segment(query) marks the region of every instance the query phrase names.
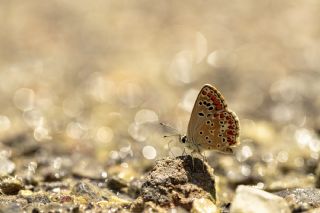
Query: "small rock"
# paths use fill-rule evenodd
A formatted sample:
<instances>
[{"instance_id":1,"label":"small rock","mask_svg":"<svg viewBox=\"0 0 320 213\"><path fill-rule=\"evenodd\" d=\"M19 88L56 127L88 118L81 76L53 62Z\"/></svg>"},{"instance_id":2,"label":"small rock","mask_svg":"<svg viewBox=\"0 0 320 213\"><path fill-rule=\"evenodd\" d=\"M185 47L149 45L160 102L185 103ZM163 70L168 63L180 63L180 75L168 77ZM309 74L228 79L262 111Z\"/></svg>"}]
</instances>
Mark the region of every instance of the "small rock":
<instances>
[{"instance_id":1,"label":"small rock","mask_svg":"<svg viewBox=\"0 0 320 213\"><path fill-rule=\"evenodd\" d=\"M197 158L192 159L192 156L181 156L173 159L169 158L157 161L154 167L144 180L141 191L141 196L144 202L151 201L162 207L169 208L179 206L189 211L192 207L193 200L197 198L207 198L215 202L216 195L215 186L215 181L212 168L201 160Z\"/></svg>"},{"instance_id":2,"label":"small rock","mask_svg":"<svg viewBox=\"0 0 320 213\"><path fill-rule=\"evenodd\" d=\"M49 197L52 203L53 202L60 203L60 204L64 204L73 203L74 199L72 198L75 196L69 195L69 191L62 191L64 192L52 193L51 193Z\"/></svg>"},{"instance_id":3,"label":"small rock","mask_svg":"<svg viewBox=\"0 0 320 213\"><path fill-rule=\"evenodd\" d=\"M20 196L25 197L31 196L33 193L31 190L20 190L19 193Z\"/></svg>"},{"instance_id":4,"label":"small rock","mask_svg":"<svg viewBox=\"0 0 320 213\"><path fill-rule=\"evenodd\" d=\"M72 192L71 192L73 195L80 196L87 198L89 200L101 200L101 197L99 193L99 189L94 185L86 181L81 181L83 182L79 182L72 187Z\"/></svg>"},{"instance_id":5,"label":"small rock","mask_svg":"<svg viewBox=\"0 0 320 213\"><path fill-rule=\"evenodd\" d=\"M40 192L34 193L29 196L25 196L24 198L29 202L27 203L34 203L43 204L47 204L51 202L46 193L41 191Z\"/></svg>"},{"instance_id":6,"label":"small rock","mask_svg":"<svg viewBox=\"0 0 320 213\"><path fill-rule=\"evenodd\" d=\"M199 199L195 199L193 202L193 205L191 211L191 213L218 213L218 210L216 206L211 200L203 198Z\"/></svg>"},{"instance_id":7,"label":"small rock","mask_svg":"<svg viewBox=\"0 0 320 213\"><path fill-rule=\"evenodd\" d=\"M277 192L275 194L281 197L282 197L288 202L291 209L296 212L305 211L314 208L319 208L320 206L320 189L312 188L296 188L294 189L288 189Z\"/></svg>"},{"instance_id":8,"label":"small rock","mask_svg":"<svg viewBox=\"0 0 320 213\"><path fill-rule=\"evenodd\" d=\"M86 198L82 196L78 196L74 198L74 202L79 205L86 205L90 204L87 198Z\"/></svg>"},{"instance_id":9,"label":"small rock","mask_svg":"<svg viewBox=\"0 0 320 213\"><path fill-rule=\"evenodd\" d=\"M0 206L0 212L3 213L10 213L23 212L21 205L17 203L13 203L14 202L10 203L5 203L7 204L1 203Z\"/></svg>"},{"instance_id":10,"label":"small rock","mask_svg":"<svg viewBox=\"0 0 320 213\"><path fill-rule=\"evenodd\" d=\"M21 181L14 177L10 176L3 176L1 177L0 178L0 188L1 192L7 195L16 195L19 191L20 190L24 188L24 187Z\"/></svg>"},{"instance_id":11,"label":"small rock","mask_svg":"<svg viewBox=\"0 0 320 213\"><path fill-rule=\"evenodd\" d=\"M73 202L73 197L69 195L63 195L63 194L59 196L59 202L62 203L69 203Z\"/></svg>"},{"instance_id":12,"label":"small rock","mask_svg":"<svg viewBox=\"0 0 320 213\"><path fill-rule=\"evenodd\" d=\"M291 212L287 203L283 198L278 196L256 188L248 186L241 185L237 187L236 193L231 206L230 212L233 213L258 213L256 212L263 213L289 213Z\"/></svg>"}]
</instances>

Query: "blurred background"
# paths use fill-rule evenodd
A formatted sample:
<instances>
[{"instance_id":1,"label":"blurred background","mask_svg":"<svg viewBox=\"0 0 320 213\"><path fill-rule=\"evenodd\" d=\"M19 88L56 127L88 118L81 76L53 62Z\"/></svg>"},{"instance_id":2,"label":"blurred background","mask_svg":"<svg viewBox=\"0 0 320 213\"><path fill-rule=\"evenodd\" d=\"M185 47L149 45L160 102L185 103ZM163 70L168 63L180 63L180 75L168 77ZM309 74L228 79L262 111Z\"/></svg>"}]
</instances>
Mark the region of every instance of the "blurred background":
<instances>
[{"instance_id":1,"label":"blurred background","mask_svg":"<svg viewBox=\"0 0 320 213\"><path fill-rule=\"evenodd\" d=\"M175 140L171 143L161 137L172 130L160 127L159 122L166 122L182 134L186 133L189 117L197 94L203 84L210 83L221 91L231 109L237 113L241 127L241 143L235 156L222 156L216 161L217 153L209 153L209 163L218 169L230 168L234 165L235 170L225 171L229 178L239 179L251 176L255 172L261 177L272 171L269 165L276 169L281 164L290 164L290 168L305 169L309 161L317 162L320 145L319 137L320 127L319 109L320 105L320 24L320 2L315 0L255 1L251 0L235 1L130 1L126 0L60 1L32 1L24 2L13 0L2 2L0 6L0 80L0 136L3 159L12 157L12 152L2 144L18 135L25 134L38 146L47 146L54 150L53 155L59 156L69 150L72 155L84 155L108 164L112 161L125 162L131 161L152 163L156 159L170 155L180 155L183 147ZM249 163L255 157L265 164L258 165Z\"/></svg>"}]
</instances>

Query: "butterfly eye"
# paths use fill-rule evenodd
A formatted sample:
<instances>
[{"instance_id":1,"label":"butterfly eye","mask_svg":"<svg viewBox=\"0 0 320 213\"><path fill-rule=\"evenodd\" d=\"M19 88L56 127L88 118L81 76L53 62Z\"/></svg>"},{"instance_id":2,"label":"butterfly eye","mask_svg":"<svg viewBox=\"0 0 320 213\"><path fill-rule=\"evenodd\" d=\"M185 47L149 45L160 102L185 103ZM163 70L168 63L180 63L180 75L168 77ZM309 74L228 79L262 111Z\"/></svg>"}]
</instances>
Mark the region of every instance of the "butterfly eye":
<instances>
[{"instance_id":1,"label":"butterfly eye","mask_svg":"<svg viewBox=\"0 0 320 213\"><path fill-rule=\"evenodd\" d=\"M183 143L186 143L187 139L186 135L185 137L184 135L181 139L182 144Z\"/></svg>"}]
</instances>

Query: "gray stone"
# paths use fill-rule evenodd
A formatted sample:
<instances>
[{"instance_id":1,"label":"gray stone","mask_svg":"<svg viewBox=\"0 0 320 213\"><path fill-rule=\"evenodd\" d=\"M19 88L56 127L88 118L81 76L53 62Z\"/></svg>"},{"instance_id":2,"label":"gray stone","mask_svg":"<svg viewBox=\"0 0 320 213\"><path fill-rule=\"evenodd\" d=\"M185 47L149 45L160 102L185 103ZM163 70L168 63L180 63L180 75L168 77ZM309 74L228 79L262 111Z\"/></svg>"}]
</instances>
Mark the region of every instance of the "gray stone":
<instances>
[{"instance_id":1,"label":"gray stone","mask_svg":"<svg viewBox=\"0 0 320 213\"><path fill-rule=\"evenodd\" d=\"M275 194L279 196L284 198L289 204L290 208L294 211L298 212L300 211L304 211L315 208L319 208L320 206L320 189L312 188L296 188L294 189L288 189L277 192Z\"/></svg>"},{"instance_id":2,"label":"gray stone","mask_svg":"<svg viewBox=\"0 0 320 213\"><path fill-rule=\"evenodd\" d=\"M253 187L241 185L237 188L235 196L231 205L230 213L256 213L258 212L261 213L291 213L290 209L287 203L283 198L268 192Z\"/></svg>"},{"instance_id":3,"label":"gray stone","mask_svg":"<svg viewBox=\"0 0 320 213\"><path fill-rule=\"evenodd\" d=\"M22 182L18 179L14 177L10 176L4 176L0 177L0 191L5 194L8 195L14 195L18 194L19 190L23 189L24 187Z\"/></svg>"}]
</instances>

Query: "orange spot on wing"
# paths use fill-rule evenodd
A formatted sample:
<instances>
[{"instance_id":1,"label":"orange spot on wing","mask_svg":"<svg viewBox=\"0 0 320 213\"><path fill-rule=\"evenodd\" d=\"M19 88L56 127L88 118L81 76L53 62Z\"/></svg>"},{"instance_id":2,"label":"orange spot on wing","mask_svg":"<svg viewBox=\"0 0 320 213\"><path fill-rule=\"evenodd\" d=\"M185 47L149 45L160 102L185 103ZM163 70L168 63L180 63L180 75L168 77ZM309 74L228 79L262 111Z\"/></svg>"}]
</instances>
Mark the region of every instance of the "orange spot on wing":
<instances>
[{"instance_id":1,"label":"orange spot on wing","mask_svg":"<svg viewBox=\"0 0 320 213\"><path fill-rule=\"evenodd\" d=\"M228 130L227 133L229 135L234 135L234 132L232 130Z\"/></svg>"}]
</instances>

